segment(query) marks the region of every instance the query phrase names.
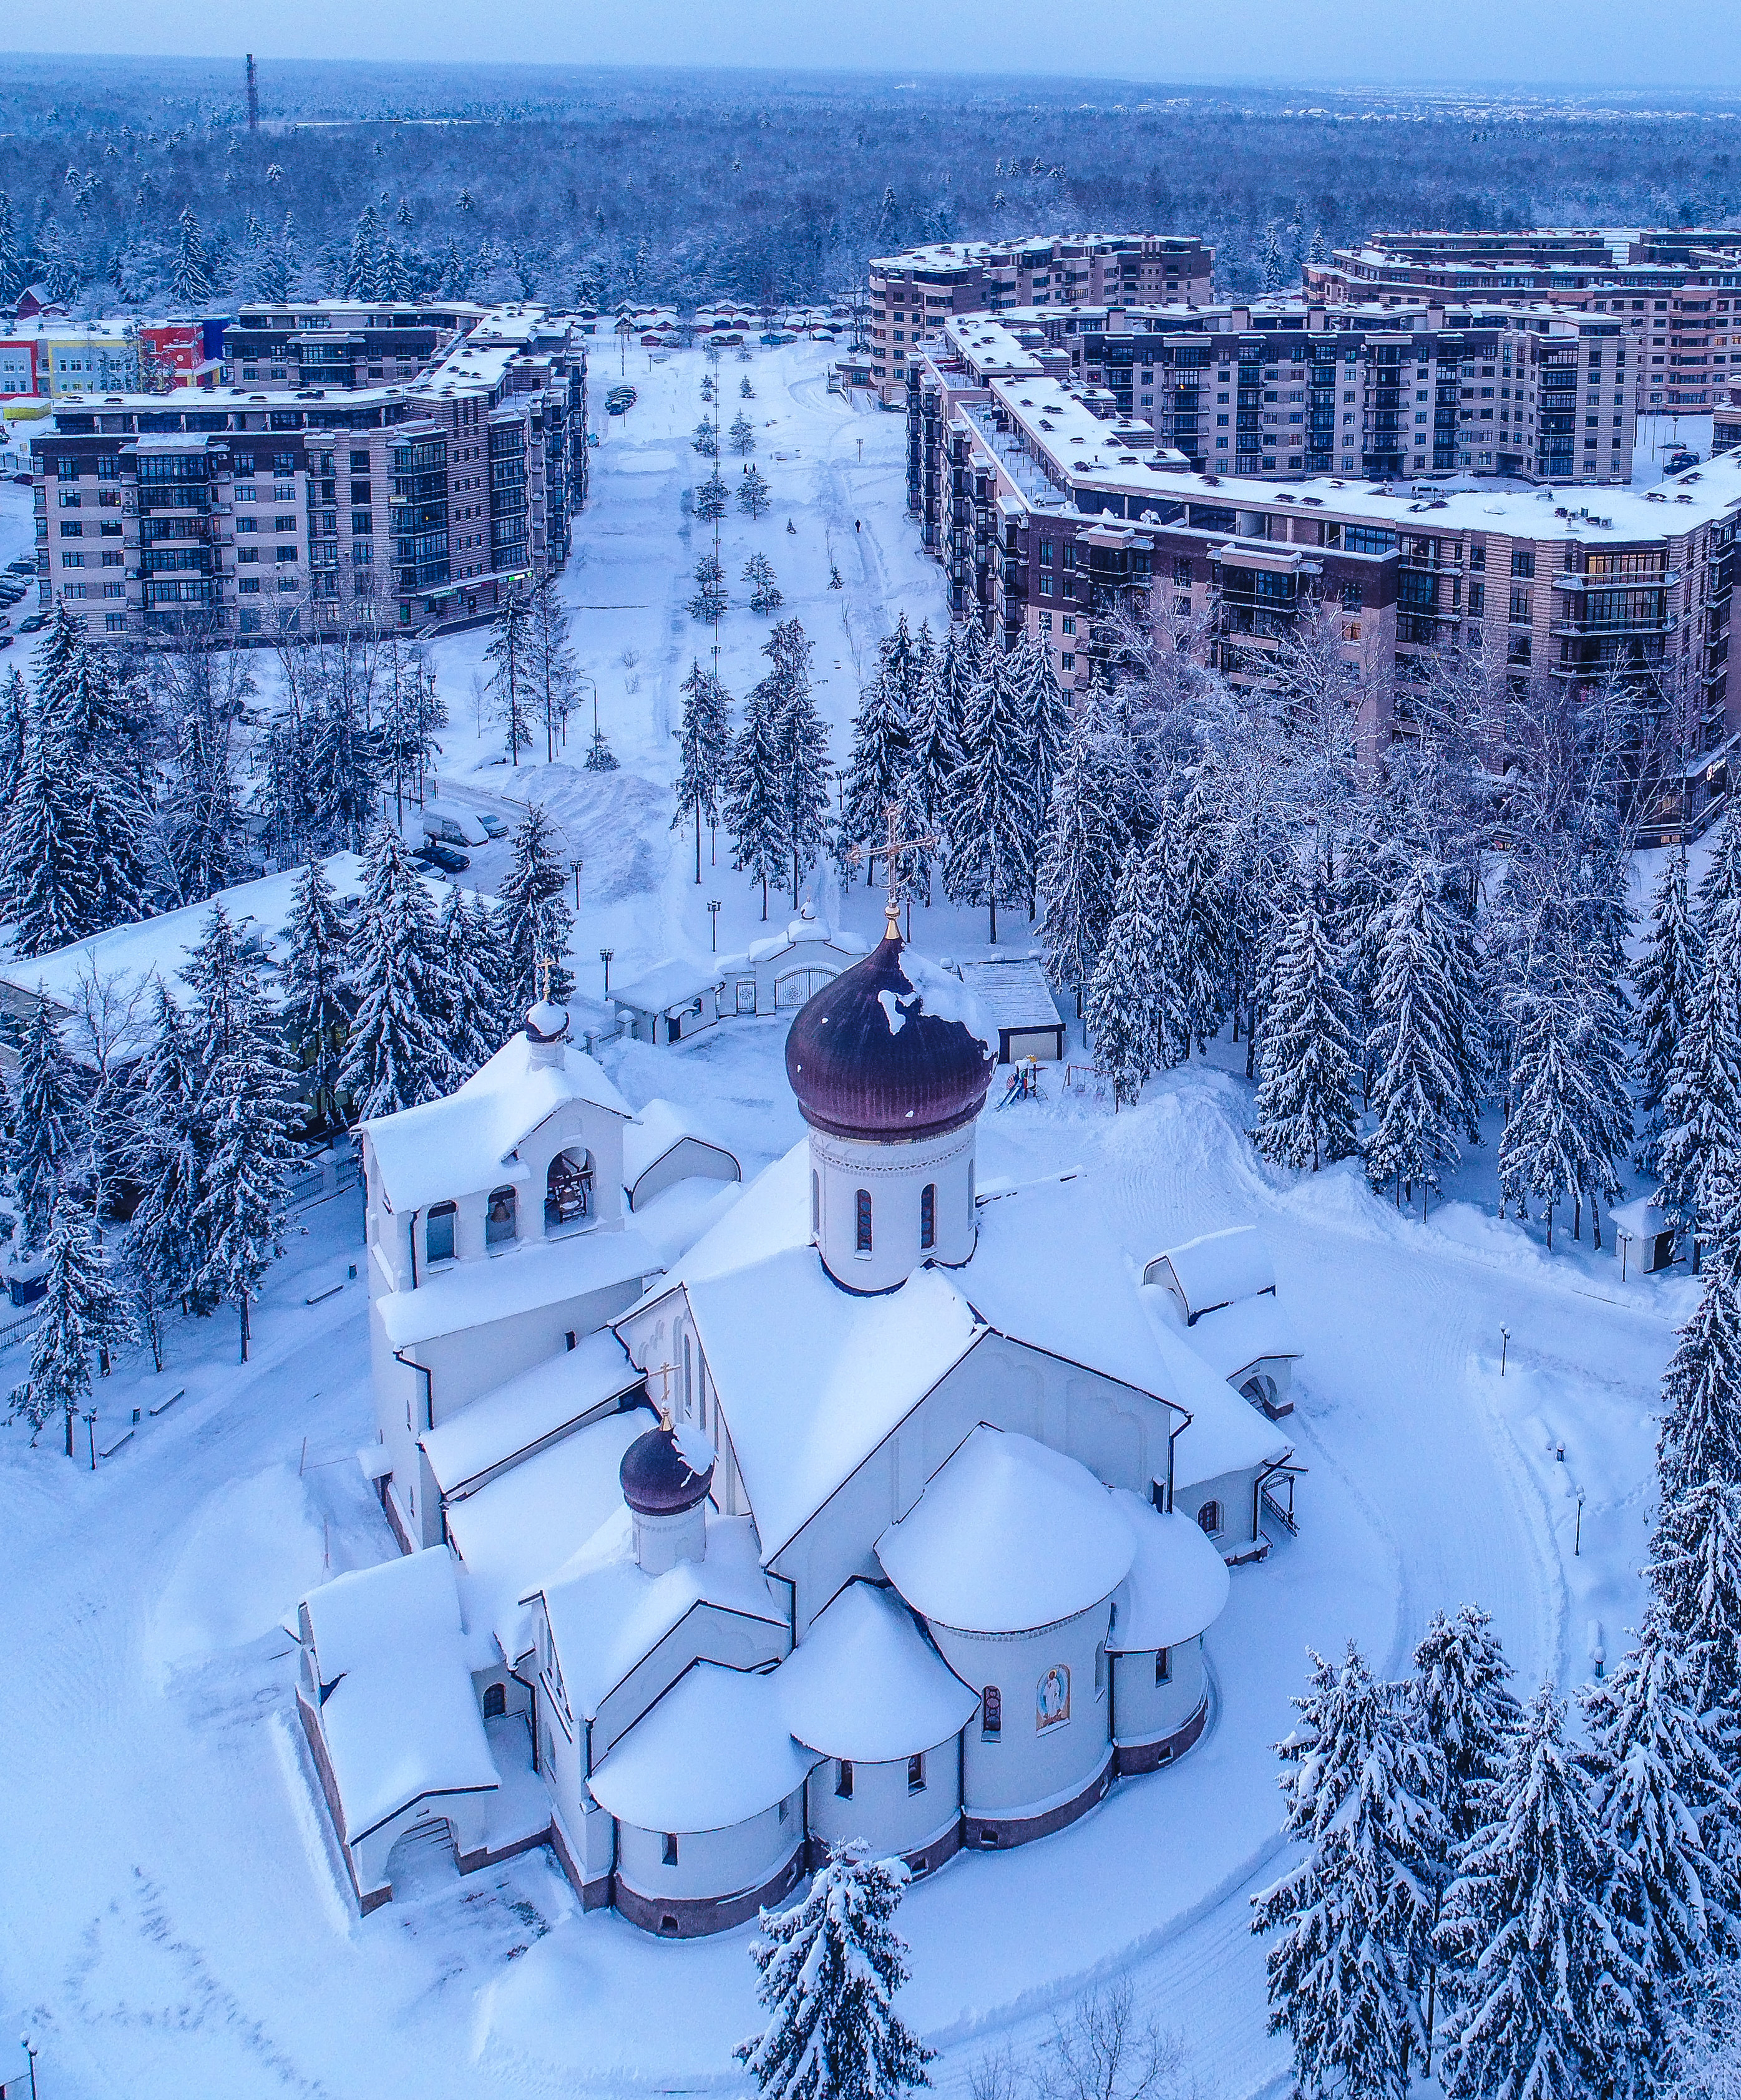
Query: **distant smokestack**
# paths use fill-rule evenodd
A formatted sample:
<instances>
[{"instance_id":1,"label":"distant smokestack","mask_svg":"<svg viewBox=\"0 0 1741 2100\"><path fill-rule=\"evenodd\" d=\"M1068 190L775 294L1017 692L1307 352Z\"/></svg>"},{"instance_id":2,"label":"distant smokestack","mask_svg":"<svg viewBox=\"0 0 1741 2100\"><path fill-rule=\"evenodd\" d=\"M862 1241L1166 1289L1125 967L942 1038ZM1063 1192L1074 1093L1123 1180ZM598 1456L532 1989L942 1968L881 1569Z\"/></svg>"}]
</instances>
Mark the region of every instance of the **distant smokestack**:
<instances>
[{"instance_id":1,"label":"distant smokestack","mask_svg":"<svg viewBox=\"0 0 1741 2100\"><path fill-rule=\"evenodd\" d=\"M258 132L259 118L257 77L254 58L252 54L248 54L246 62L247 120L250 132Z\"/></svg>"}]
</instances>

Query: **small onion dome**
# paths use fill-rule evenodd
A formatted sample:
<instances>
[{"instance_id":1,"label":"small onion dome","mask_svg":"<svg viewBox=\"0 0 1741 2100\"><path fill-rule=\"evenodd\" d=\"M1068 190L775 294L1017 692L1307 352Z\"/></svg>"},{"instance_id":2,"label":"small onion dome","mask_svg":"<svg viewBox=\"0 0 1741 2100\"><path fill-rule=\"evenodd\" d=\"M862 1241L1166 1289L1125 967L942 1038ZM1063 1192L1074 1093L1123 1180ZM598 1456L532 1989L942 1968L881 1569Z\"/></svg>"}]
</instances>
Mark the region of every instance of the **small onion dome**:
<instances>
[{"instance_id":1,"label":"small onion dome","mask_svg":"<svg viewBox=\"0 0 1741 2100\"><path fill-rule=\"evenodd\" d=\"M689 1459L703 1458L705 1451L693 1448L696 1440L686 1436L692 1449L686 1458L675 1429L663 1424L641 1435L628 1447L621 1462L620 1479L624 1498L630 1510L643 1516L675 1515L693 1508L709 1494L714 1469L712 1452L706 1449L705 1470L696 1471Z\"/></svg>"},{"instance_id":2,"label":"small onion dome","mask_svg":"<svg viewBox=\"0 0 1741 2100\"><path fill-rule=\"evenodd\" d=\"M915 986L903 959L903 942L891 930L868 956L841 973L811 997L792 1022L785 1051L788 1076L803 1117L811 1126L837 1136L875 1141L936 1136L971 1120L982 1108L994 1067L992 1052L963 1021L926 1010L928 995Z\"/></svg>"},{"instance_id":3,"label":"small onion dome","mask_svg":"<svg viewBox=\"0 0 1741 2100\"><path fill-rule=\"evenodd\" d=\"M540 999L528 1012L525 1021L525 1032L528 1040L534 1044L549 1043L567 1039L570 1017L565 1008L546 999Z\"/></svg>"}]
</instances>

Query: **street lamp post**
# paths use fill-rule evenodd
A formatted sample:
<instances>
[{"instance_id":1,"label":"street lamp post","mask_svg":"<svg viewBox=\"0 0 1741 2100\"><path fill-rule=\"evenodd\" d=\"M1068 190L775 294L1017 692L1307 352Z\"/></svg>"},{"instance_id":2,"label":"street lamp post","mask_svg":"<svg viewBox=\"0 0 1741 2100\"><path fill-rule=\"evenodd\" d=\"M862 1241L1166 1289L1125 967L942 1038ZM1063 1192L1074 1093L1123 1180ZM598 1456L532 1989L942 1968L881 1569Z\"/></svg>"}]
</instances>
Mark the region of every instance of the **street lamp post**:
<instances>
[{"instance_id":1,"label":"street lamp post","mask_svg":"<svg viewBox=\"0 0 1741 2100\"><path fill-rule=\"evenodd\" d=\"M707 902L706 907L710 916L712 942L712 951L717 953L717 937L718 915L722 907L722 900L714 899Z\"/></svg>"},{"instance_id":2,"label":"street lamp post","mask_svg":"<svg viewBox=\"0 0 1741 2100\"><path fill-rule=\"evenodd\" d=\"M574 880L575 892L575 907L577 912L581 907L580 883L584 862L580 857L572 859L571 866Z\"/></svg>"},{"instance_id":3,"label":"street lamp post","mask_svg":"<svg viewBox=\"0 0 1741 2100\"><path fill-rule=\"evenodd\" d=\"M95 1461L94 1436L94 1426L97 1415L96 1410L91 1410L85 1412L83 1418L86 1423L89 1448L89 1469L95 1472Z\"/></svg>"},{"instance_id":4,"label":"street lamp post","mask_svg":"<svg viewBox=\"0 0 1741 2100\"><path fill-rule=\"evenodd\" d=\"M20 2036L20 2045L24 2050L29 2060L29 2075L32 2100L37 2100L37 2084L34 2068L36 2058L39 2052L28 2033Z\"/></svg>"},{"instance_id":5,"label":"street lamp post","mask_svg":"<svg viewBox=\"0 0 1741 2100\"><path fill-rule=\"evenodd\" d=\"M603 995L608 999L609 993L609 968L615 951L610 946L602 946L599 951L599 958L603 967Z\"/></svg>"}]
</instances>

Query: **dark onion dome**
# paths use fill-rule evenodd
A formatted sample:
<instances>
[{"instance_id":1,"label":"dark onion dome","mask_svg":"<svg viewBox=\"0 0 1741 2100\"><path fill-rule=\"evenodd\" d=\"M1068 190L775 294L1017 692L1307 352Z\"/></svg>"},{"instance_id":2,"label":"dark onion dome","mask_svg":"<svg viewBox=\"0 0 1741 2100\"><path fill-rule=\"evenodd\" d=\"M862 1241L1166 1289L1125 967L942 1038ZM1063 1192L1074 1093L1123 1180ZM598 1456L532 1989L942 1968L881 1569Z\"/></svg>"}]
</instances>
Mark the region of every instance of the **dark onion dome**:
<instances>
[{"instance_id":1,"label":"dark onion dome","mask_svg":"<svg viewBox=\"0 0 1741 2100\"><path fill-rule=\"evenodd\" d=\"M663 1424L641 1435L625 1450L620 1466L620 1479L624 1498L630 1509L641 1515L663 1516L679 1514L695 1507L709 1495L715 1468L710 1454L705 1471L696 1473L683 1454L674 1428Z\"/></svg>"},{"instance_id":2,"label":"dark onion dome","mask_svg":"<svg viewBox=\"0 0 1741 2100\"><path fill-rule=\"evenodd\" d=\"M566 1008L541 998L529 1010L525 1019L525 1033L529 1041L535 1044L546 1044L566 1038L569 1025L569 1017Z\"/></svg>"},{"instance_id":3,"label":"dark onion dome","mask_svg":"<svg viewBox=\"0 0 1741 2100\"><path fill-rule=\"evenodd\" d=\"M995 1063L994 1053L966 1021L935 1009L939 1006L969 1009L961 986L926 968L929 991L913 982L899 936L890 931L867 957L843 971L815 993L794 1017L787 1039L788 1078L807 1123L842 1138L882 1141L939 1135L973 1118L982 1108Z\"/></svg>"}]
</instances>

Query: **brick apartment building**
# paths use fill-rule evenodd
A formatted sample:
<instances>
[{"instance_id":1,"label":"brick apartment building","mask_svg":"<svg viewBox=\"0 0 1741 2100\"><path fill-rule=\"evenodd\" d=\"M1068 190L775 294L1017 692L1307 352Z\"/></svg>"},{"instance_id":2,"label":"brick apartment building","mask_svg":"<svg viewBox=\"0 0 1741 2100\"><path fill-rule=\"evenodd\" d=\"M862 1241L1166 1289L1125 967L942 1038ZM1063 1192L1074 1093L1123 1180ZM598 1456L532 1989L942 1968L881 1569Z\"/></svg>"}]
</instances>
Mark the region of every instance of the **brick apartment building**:
<instances>
[{"instance_id":1,"label":"brick apartment building","mask_svg":"<svg viewBox=\"0 0 1741 2100\"><path fill-rule=\"evenodd\" d=\"M921 364L908 393L908 497L926 546L947 569L952 615L978 620L991 636L1043 641L1064 683L1085 688L1105 672L1112 613L1190 623L1208 655L1238 684L1262 680L1284 638L1303 617L1325 611L1339 621L1345 654L1372 670L1367 736L1374 748L1410 732L1408 694L1443 649L1478 651L1502 674L1593 681L1617 668L1648 680L1661 695L1687 760L1658 811L1657 836L1700 825L1725 794L1741 720L1741 693L1731 697L1728 656L1735 536L1741 514L1741 455L1729 455L1650 491L1606 490L1597 502L1553 488L1417 495L1336 476L1285 486L1244 475L1200 471L1137 417L1105 413L998 324L983 321L977 366L960 353L966 324Z\"/></svg>"},{"instance_id":2,"label":"brick apartment building","mask_svg":"<svg viewBox=\"0 0 1741 2100\"><path fill-rule=\"evenodd\" d=\"M199 623L243 642L357 622L421 633L487 615L508 592L561 565L570 547L572 514L586 496L586 369L582 335L572 319L524 306L487 311L435 368L411 383L289 395L235 387L105 395L59 412L55 433L33 439L39 602L67 604L94 633L121 638Z\"/></svg>"},{"instance_id":3,"label":"brick apartment building","mask_svg":"<svg viewBox=\"0 0 1741 2100\"><path fill-rule=\"evenodd\" d=\"M1711 449L1712 457L1741 448L1741 384L1732 384L1720 393L1713 407L1713 430Z\"/></svg>"},{"instance_id":4,"label":"brick apartment building","mask_svg":"<svg viewBox=\"0 0 1741 2100\"><path fill-rule=\"evenodd\" d=\"M1304 266L1306 297L1328 304L1551 305L1623 316L1639 338L1637 407L1642 412L1698 412L1709 409L1730 373L1741 368L1741 228L1533 230L1512 234L1378 233L1357 248L1336 250L1329 262Z\"/></svg>"},{"instance_id":5,"label":"brick apartment building","mask_svg":"<svg viewBox=\"0 0 1741 2100\"><path fill-rule=\"evenodd\" d=\"M322 299L312 302L245 302L223 335L224 378L232 384L288 392L309 388L353 388L412 380L442 357L491 310L482 305L462 301L426 302Z\"/></svg>"},{"instance_id":6,"label":"brick apartment building","mask_svg":"<svg viewBox=\"0 0 1741 2100\"><path fill-rule=\"evenodd\" d=\"M1003 311L1005 308L1174 302L1190 307L1210 298L1213 253L1195 236L1111 234L932 245L871 260L868 265L872 384L888 397L908 378L912 348L952 314Z\"/></svg>"}]
</instances>

